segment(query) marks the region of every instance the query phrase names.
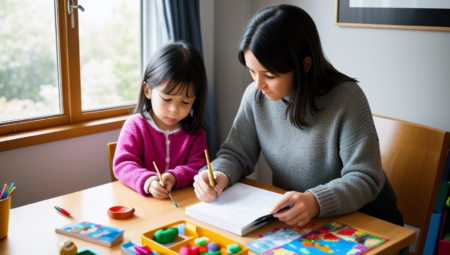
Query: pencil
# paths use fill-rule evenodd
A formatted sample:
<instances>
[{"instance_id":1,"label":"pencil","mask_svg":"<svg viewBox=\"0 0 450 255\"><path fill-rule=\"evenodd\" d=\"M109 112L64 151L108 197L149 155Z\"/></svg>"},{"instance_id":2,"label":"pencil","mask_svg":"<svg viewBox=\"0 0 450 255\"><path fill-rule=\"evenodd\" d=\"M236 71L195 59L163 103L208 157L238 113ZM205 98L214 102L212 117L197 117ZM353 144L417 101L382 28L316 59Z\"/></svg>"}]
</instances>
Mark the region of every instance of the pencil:
<instances>
[{"instance_id":1,"label":"pencil","mask_svg":"<svg viewBox=\"0 0 450 255\"><path fill-rule=\"evenodd\" d=\"M7 198L11 197L12 193L15 191L16 187L13 187L7 196Z\"/></svg>"},{"instance_id":2,"label":"pencil","mask_svg":"<svg viewBox=\"0 0 450 255\"><path fill-rule=\"evenodd\" d=\"M15 182L14 181L8 189L7 188L7 193L5 194L9 194L14 186L15 186Z\"/></svg>"},{"instance_id":3,"label":"pencil","mask_svg":"<svg viewBox=\"0 0 450 255\"><path fill-rule=\"evenodd\" d=\"M215 182L212 169L211 166L208 153L206 149L205 151L205 154L207 162L208 168L208 174L211 188L215 191L216 201L218 205L219 203L219 201L217 191L215 189Z\"/></svg>"},{"instance_id":4,"label":"pencil","mask_svg":"<svg viewBox=\"0 0 450 255\"><path fill-rule=\"evenodd\" d=\"M159 171L159 170L156 165L154 161L153 162L154 166L158 176L160 180L161 181L162 181L162 177ZM161 184L162 186L162 183Z\"/></svg>"},{"instance_id":5,"label":"pencil","mask_svg":"<svg viewBox=\"0 0 450 255\"><path fill-rule=\"evenodd\" d=\"M165 187L162 182L162 177L157 166L156 167L156 163L153 161L154 166L158 176L160 180L159 182L162 187L165 188ZM178 208L178 206L171 196L171 194L169 191L168 194L169 197L177 208Z\"/></svg>"},{"instance_id":6,"label":"pencil","mask_svg":"<svg viewBox=\"0 0 450 255\"><path fill-rule=\"evenodd\" d=\"M210 163L209 156L207 150L205 150L205 154L207 162L208 168L208 174L211 187L215 188L215 181L214 181L212 169Z\"/></svg>"},{"instance_id":7,"label":"pencil","mask_svg":"<svg viewBox=\"0 0 450 255\"><path fill-rule=\"evenodd\" d=\"M7 184L4 184L3 190L1 191L0 196L0 200L2 198L4 193L6 192Z\"/></svg>"}]
</instances>

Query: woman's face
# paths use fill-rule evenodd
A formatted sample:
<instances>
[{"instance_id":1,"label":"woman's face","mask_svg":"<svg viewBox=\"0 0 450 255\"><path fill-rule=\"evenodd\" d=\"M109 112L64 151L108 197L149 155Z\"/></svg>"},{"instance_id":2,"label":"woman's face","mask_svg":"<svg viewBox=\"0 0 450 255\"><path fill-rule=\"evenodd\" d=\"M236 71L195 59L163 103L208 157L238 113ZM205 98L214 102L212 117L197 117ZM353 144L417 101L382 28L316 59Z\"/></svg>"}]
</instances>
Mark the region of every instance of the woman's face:
<instances>
[{"instance_id":1,"label":"woman's face","mask_svg":"<svg viewBox=\"0 0 450 255\"><path fill-rule=\"evenodd\" d=\"M255 82L255 88L261 90L264 95L271 101L275 101L283 98L290 94L292 87L294 79L294 71L286 73L280 74L275 74L270 72L263 66L259 62L251 51L248 48L244 53L246 65L248 67L252 77Z\"/></svg>"}]
</instances>

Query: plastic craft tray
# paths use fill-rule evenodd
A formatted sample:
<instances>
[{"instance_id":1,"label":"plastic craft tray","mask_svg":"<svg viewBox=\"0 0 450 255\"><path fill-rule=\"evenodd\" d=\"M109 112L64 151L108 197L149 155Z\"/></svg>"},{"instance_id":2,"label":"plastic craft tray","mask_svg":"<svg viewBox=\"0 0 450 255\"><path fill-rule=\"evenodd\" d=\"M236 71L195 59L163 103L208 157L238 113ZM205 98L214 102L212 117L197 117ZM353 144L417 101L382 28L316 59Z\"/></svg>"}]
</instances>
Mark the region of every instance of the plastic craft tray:
<instances>
[{"instance_id":1,"label":"plastic craft tray","mask_svg":"<svg viewBox=\"0 0 450 255\"><path fill-rule=\"evenodd\" d=\"M222 255L227 255L227 246L231 244L237 244L242 250L234 255L247 255L249 249L244 245L205 228L196 225L190 222L186 221L178 221L157 228L147 232L142 235L141 240L143 245L147 245L149 247L157 253L161 255L179 255L179 251L182 247L187 246L191 246L195 245L195 239L204 236L210 239L209 240L214 242L221 247ZM178 236L174 239L175 244L171 246L167 247L158 243L153 240L154 234L158 230L176 226L181 224L185 224L185 228L184 235L187 238L183 240L183 238Z\"/></svg>"}]
</instances>

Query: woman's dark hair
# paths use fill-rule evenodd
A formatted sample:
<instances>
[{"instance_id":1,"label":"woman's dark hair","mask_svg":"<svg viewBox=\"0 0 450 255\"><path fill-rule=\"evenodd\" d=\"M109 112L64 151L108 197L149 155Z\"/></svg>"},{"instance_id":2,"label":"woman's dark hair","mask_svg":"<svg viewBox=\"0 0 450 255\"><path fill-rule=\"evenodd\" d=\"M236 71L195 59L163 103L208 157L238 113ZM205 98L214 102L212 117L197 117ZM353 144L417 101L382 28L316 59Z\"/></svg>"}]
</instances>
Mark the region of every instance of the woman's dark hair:
<instances>
[{"instance_id":1,"label":"woman's dark hair","mask_svg":"<svg viewBox=\"0 0 450 255\"><path fill-rule=\"evenodd\" d=\"M145 81L150 90L169 79L167 84L162 93L178 95L185 91L188 98L194 95L188 95L191 86L194 86L194 93L196 98L192 107L193 112L193 116L190 114L184 119L182 124L188 133L195 133L201 128L206 130L206 125L204 121L204 111L206 103L207 88L206 81L206 72L202 57L196 48L185 42L180 41L163 45L154 53L145 70L143 76L141 83L138 101L134 113L139 113L143 116L144 111L148 112L152 108L151 100L146 97L144 91ZM178 85L180 85L177 91L174 91Z\"/></svg>"},{"instance_id":2,"label":"woman's dark hair","mask_svg":"<svg viewBox=\"0 0 450 255\"><path fill-rule=\"evenodd\" d=\"M264 8L254 15L246 27L241 40L238 57L241 63L246 66L244 53L248 48L260 63L270 72L276 74L294 71L295 75L289 102L286 112L286 118L289 114L289 121L299 129L308 126L307 116L313 116L319 113L320 109L315 104L315 98L325 94L338 84L347 81L358 82L353 78L348 77L335 69L324 55L316 26L311 17L301 8L289 5L272 5ZM313 61L309 71L305 73L303 61L309 55ZM259 90L255 96L259 105L264 96Z\"/></svg>"}]
</instances>

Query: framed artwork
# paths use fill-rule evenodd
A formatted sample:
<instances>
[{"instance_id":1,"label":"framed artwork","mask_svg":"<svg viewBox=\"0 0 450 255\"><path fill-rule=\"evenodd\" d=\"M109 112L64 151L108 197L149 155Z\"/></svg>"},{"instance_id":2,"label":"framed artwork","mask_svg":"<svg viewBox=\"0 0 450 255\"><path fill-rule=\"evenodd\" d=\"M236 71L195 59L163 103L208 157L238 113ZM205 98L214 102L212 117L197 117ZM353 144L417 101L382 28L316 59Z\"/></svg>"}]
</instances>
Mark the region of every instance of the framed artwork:
<instances>
[{"instance_id":1,"label":"framed artwork","mask_svg":"<svg viewBox=\"0 0 450 255\"><path fill-rule=\"evenodd\" d=\"M335 26L372 27L406 29L431 30L446 31L450 31L450 0L417 0L413 1L409 0L336 0L336 13Z\"/></svg>"}]
</instances>

